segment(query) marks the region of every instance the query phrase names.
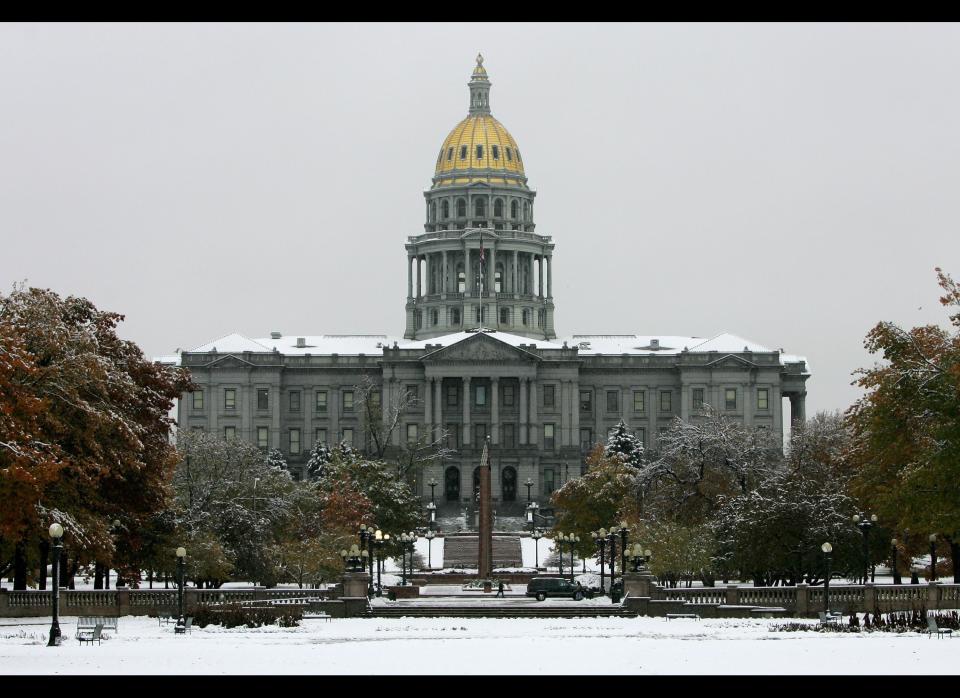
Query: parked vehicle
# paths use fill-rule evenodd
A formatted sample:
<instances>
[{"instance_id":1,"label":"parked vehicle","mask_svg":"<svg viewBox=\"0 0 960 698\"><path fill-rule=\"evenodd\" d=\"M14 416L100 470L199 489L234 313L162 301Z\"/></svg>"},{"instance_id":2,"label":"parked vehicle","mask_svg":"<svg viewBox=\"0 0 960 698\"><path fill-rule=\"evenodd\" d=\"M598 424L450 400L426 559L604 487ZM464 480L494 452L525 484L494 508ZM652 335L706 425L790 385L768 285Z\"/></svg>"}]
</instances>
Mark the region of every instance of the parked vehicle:
<instances>
[{"instance_id":1,"label":"parked vehicle","mask_svg":"<svg viewBox=\"0 0 960 698\"><path fill-rule=\"evenodd\" d=\"M539 602L549 597L568 597L578 601L584 599L584 589L575 583L562 578L537 577L529 581L527 587L526 596L535 597Z\"/></svg>"}]
</instances>

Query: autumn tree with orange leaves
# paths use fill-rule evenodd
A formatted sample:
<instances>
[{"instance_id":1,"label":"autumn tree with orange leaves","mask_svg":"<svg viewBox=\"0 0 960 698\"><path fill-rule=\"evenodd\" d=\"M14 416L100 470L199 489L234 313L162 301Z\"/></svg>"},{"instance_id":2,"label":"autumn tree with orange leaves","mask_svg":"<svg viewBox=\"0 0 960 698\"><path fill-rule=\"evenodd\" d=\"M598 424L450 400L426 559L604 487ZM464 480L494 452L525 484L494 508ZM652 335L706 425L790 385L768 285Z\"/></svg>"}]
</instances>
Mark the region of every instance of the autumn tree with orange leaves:
<instances>
[{"instance_id":1,"label":"autumn tree with orange leaves","mask_svg":"<svg viewBox=\"0 0 960 698\"><path fill-rule=\"evenodd\" d=\"M879 354L882 361L870 368L859 370L857 383L868 392L847 413L854 435L854 446L849 458L854 470L854 491L892 528L908 541L908 553L923 554L927 548L927 534L935 533L949 547L955 581L960 580L960 458L960 285L937 267L938 282L944 293L939 302L949 310L950 329L932 324L905 330L891 322L879 322L867 335L864 346L873 354Z\"/></svg>"},{"instance_id":2,"label":"autumn tree with orange leaves","mask_svg":"<svg viewBox=\"0 0 960 698\"><path fill-rule=\"evenodd\" d=\"M192 387L185 371L148 361L136 344L119 338L115 330L123 315L98 310L89 300L73 297L62 298L51 290L17 287L8 295L0 295L0 503L0 572L13 567L15 588L24 589L29 579L47 567L46 528L55 520L65 526L65 574L67 581L80 565L95 561L114 566L134 566L138 543L128 534L140 530L168 501L167 487L177 456L168 439L172 422L167 416L175 398Z\"/></svg>"}]
</instances>

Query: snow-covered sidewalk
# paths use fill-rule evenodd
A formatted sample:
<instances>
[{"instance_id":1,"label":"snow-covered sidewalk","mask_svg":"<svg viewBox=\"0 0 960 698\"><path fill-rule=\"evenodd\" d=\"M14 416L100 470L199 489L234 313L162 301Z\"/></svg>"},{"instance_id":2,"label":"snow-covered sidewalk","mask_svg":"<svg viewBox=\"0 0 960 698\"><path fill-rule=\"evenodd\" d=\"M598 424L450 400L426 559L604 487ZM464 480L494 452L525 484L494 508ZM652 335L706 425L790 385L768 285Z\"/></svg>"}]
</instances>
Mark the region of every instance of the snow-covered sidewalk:
<instances>
[{"instance_id":1,"label":"snow-covered sidewalk","mask_svg":"<svg viewBox=\"0 0 960 698\"><path fill-rule=\"evenodd\" d=\"M49 617L17 620L7 619L0 627L0 674L301 674L472 674L495 673L520 674L714 674L826 673L830 674L959 673L956 640L929 640L921 634L861 634L781 633L768 630L776 619L665 620L657 618L503 619L481 618L431 618L306 620L300 628L224 629L212 626L176 637L171 626L158 626L156 619L127 617L101 646L81 646L74 638L75 620L67 618L61 626L65 643L59 648L46 648Z\"/></svg>"}]
</instances>

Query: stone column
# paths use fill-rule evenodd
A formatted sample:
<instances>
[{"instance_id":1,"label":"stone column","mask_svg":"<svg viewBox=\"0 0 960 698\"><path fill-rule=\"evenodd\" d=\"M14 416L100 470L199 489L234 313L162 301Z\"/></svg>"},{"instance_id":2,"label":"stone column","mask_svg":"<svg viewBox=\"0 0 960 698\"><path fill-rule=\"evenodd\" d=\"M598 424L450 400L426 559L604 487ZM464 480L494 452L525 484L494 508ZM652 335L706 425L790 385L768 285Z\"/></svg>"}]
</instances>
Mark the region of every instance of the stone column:
<instances>
[{"instance_id":1,"label":"stone column","mask_svg":"<svg viewBox=\"0 0 960 698\"><path fill-rule=\"evenodd\" d=\"M569 392L569 381L561 381L560 386L560 430L558 443L562 446L569 446L570 442L569 403L570 403Z\"/></svg>"},{"instance_id":2,"label":"stone column","mask_svg":"<svg viewBox=\"0 0 960 698\"><path fill-rule=\"evenodd\" d=\"M272 422L271 437L272 448L279 449L281 440L280 435L281 431L280 390L279 384L270 385L269 404Z\"/></svg>"},{"instance_id":3,"label":"stone column","mask_svg":"<svg viewBox=\"0 0 960 698\"><path fill-rule=\"evenodd\" d=\"M528 291L530 295L536 295L536 289L534 285L534 280L536 261L535 255L532 253L530 253L529 258L530 259L529 266L529 291Z\"/></svg>"},{"instance_id":4,"label":"stone column","mask_svg":"<svg viewBox=\"0 0 960 698\"><path fill-rule=\"evenodd\" d=\"M805 421L805 393L798 394L789 395L791 412L791 424Z\"/></svg>"},{"instance_id":5,"label":"stone column","mask_svg":"<svg viewBox=\"0 0 960 698\"><path fill-rule=\"evenodd\" d=\"M488 296L495 299L496 291L495 279L496 269L496 249L494 245L491 245L489 252L489 264L485 275L488 292Z\"/></svg>"},{"instance_id":6,"label":"stone column","mask_svg":"<svg viewBox=\"0 0 960 698\"><path fill-rule=\"evenodd\" d=\"M580 443L579 426L579 413L580 409L579 400L579 383L578 379L574 379L571 383L571 396L572 402L571 411L571 445L579 447Z\"/></svg>"},{"instance_id":7,"label":"stone column","mask_svg":"<svg viewBox=\"0 0 960 698\"><path fill-rule=\"evenodd\" d=\"M444 428L442 409L443 394L442 389L442 377L436 377L434 380L434 421L436 425L435 438L439 438Z\"/></svg>"},{"instance_id":8,"label":"stone column","mask_svg":"<svg viewBox=\"0 0 960 698\"><path fill-rule=\"evenodd\" d=\"M340 385L331 385L328 390L329 400L328 408L329 422L328 443L332 446L338 444L340 440L340 427L339 423L340 409Z\"/></svg>"},{"instance_id":9,"label":"stone column","mask_svg":"<svg viewBox=\"0 0 960 698\"><path fill-rule=\"evenodd\" d=\"M519 445L527 445L528 423L527 417L528 413L527 406L527 400L528 378L524 377L519 377L519 430L518 441Z\"/></svg>"},{"instance_id":10,"label":"stone column","mask_svg":"<svg viewBox=\"0 0 960 698\"><path fill-rule=\"evenodd\" d=\"M445 294L450 291L449 285L450 283L449 276L448 255L446 249L442 253L441 285L441 293Z\"/></svg>"},{"instance_id":11,"label":"stone column","mask_svg":"<svg viewBox=\"0 0 960 698\"><path fill-rule=\"evenodd\" d=\"M539 268L538 277L538 297L542 299L544 296L544 258L542 254L538 256L538 270Z\"/></svg>"},{"instance_id":12,"label":"stone column","mask_svg":"<svg viewBox=\"0 0 960 698\"><path fill-rule=\"evenodd\" d=\"M463 377L463 446L469 446L471 442L470 437L471 433L470 422L470 404L471 400L470 387L470 377ZM472 488L472 479L470 485Z\"/></svg>"},{"instance_id":13,"label":"stone column","mask_svg":"<svg viewBox=\"0 0 960 698\"><path fill-rule=\"evenodd\" d=\"M539 443L539 421L538 416L539 384L535 378L530 381L530 396L529 400L530 410L530 434L529 443L532 445Z\"/></svg>"},{"instance_id":14,"label":"stone column","mask_svg":"<svg viewBox=\"0 0 960 698\"><path fill-rule=\"evenodd\" d=\"M552 299L552 275L553 271L552 260L552 255L547 255L547 280L548 284L547 289L547 297Z\"/></svg>"},{"instance_id":15,"label":"stone column","mask_svg":"<svg viewBox=\"0 0 960 698\"><path fill-rule=\"evenodd\" d=\"M408 289L407 298L412 300L413 296L413 284L412 267L413 257L408 254Z\"/></svg>"},{"instance_id":16,"label":"stone column","mask_svg":"<svg viewBox=\"0 0 960 698\"><path fill-rule=\"evenodd\" d=\"M432 406L432 391L433 378L426 378L424 393L424 426L428 440L432 440L432 427L433 423Z\"/></svg>"},{"instance_id":17,"label":"stone column","mask_svg":"<svg viewBox=\"0 0 960 698\"><path fill-rule=\"evenodd\" d=\"M470 296L473 291L473 279L470 256L470 250L464 242L464 254L465 296ZM466 309L464 309L464 316L466 315ZM463 320L466 321L466 316Z\"/></svg>"},{"instance_id":18,"label":"stone column","mask_svg":"<svg viewBox=\"0 0 960 698\"><path fill-rule=\"evenodd\" d=\"M493 445L499 445L500 441L499 436L499 378L494 375L491 379L491 441Z\"/></svg>"},{"instance_id":19,"label":"stone column","mask_svg":"<svg viewBox=\"0 0 960 698\"><path fill-rule=\"evenodd\" d=\"M417 264L416 277L416 296L419 300L422 294L422 274L421 259L418 253L415 258Z\"/></svg>"},{"instance_id":20,"label":"stone column","mask_svg":"<svg viewBox=\"0 0 960 698\"><path fill-rule=\"evenodd\" d=\"M518 251L514 249L512 257L512 267L511 271L512 285L511 292L515 295L519 293L518 288ZM516 324L515 318L513 323Z\"/></svg>"}]
</instances>

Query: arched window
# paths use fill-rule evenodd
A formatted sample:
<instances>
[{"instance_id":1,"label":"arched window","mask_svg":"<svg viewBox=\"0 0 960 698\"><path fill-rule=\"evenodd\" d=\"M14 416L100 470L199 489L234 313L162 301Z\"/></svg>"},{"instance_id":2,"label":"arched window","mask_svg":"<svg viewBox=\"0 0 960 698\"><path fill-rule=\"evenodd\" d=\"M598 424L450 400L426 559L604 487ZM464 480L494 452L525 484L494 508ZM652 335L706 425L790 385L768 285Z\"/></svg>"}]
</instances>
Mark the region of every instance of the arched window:
<instances>
[{"instance_id":1,"label":"arched window","mask_svg":"<svg viewBox=\"0 0 960 698\"><path fill-rule=\"evenodd\" d=\"M475 217L484 217L486 214L486 199L482 198L475 199Z\"/></svg>"},{"instance_id":2,"label":"arched window","mask_svg":"<svg viewBox=\"0 0 960 698\"><path fill-rule=\"evenodd\" d=\"M454 152L454 148L455 147L451 146L448 149L447 154L447 158L446 158L448 162L452 160Z\"/></svg>"},{"instance_id":3,"label":"arched window","mask_svg":"<svg viewBox=\"0 0 960 698\"><path fill-rule=\"evenodd\" d=\"M466 217L466 200L460 197L457 201L457 217L460 218Z\"/></svg>"},{"instance_id":4,"label":"arched window","mask_svg":"<svg viewBox=\"0 0 960 698\"><path fill-rule=\"evenodd\" d=\"M512 154L511 149L509 146L505 148L506 157L508 161L512 161Z\"/></svg>"},{"instance_id":5,"label":"arched window","mask_svg":"<svg viewBox=\"0 0 960 698\"><path fill-rule=\"evenodd\" d=\"M466 145L462 145L460 149L460 159L463 160L467 158L467 155L468 149Z\"/></svg>"},{"instance_id":6,"label":"arched window","mask_svg":"<svg viewBox=\"0 0 960 698\"><path fill-rule=\"evenodd\" d=\"M492 156L494 160L499 160L499 149L498 145L492 145Z\"/></svg>"},{"instance_id":7,"label":"arched window","mask_svg":"<svg viewBox=\"0 0 960 698\"><path fill-rule=\"evenodd\" d=\"M449 201L444 200L441 207L442 215L443 219L448 219L450 210Z\"/></svg>"},{"instance_id":8,"label":"arched window","mask_svg":"<svg viewBox=\"0 0 960 698\"><path fill-rule=\"evenodd\" d=\"M478 144L477 146L476 144L476 156L477 160L482 160L483 158L483 146L482 144Z\"/></svg>"},{"instance_id":9,"label":"arched window","mask_svg":"<svg viewBox=\"0 0 960 698\"><path fill-rule=\"evenodd\" d=\"M515 199L511 203L511 219L518 219L518 203Z\"/></svg>"},{"instance_id":10,"label":"arched window","mask_svg":"<svg viewBox=\"0 0 960 698\"><path fill-rule=\"evenodd\" d=\"M516 496L517 474L516 469L511 466L507 466L502 470L501 477L501 483L502 501L507 502L512 502L516 500Z\"/></svg>"},{"instance_id":11,"label":"arched window","mask_svg":"<svg viewBox=\"0 0 960 698\"><path fill-rule=\"evenodd\" d=\"M445 495L446 501L451 502L459 502L460 498L460 472L458 467L454 466L450 466L445 471L444 477Z\"/></svg>"},{"instance_id":12,"label":"arched window","mask_svg":"<svg viewBox=\"0 0 960 698\"><path fill-rule=\"evenodd\" d=\"M494 202L494 216L498 218L503 218L503 200L498 198Z\"/></svg>"}]
</instances>

